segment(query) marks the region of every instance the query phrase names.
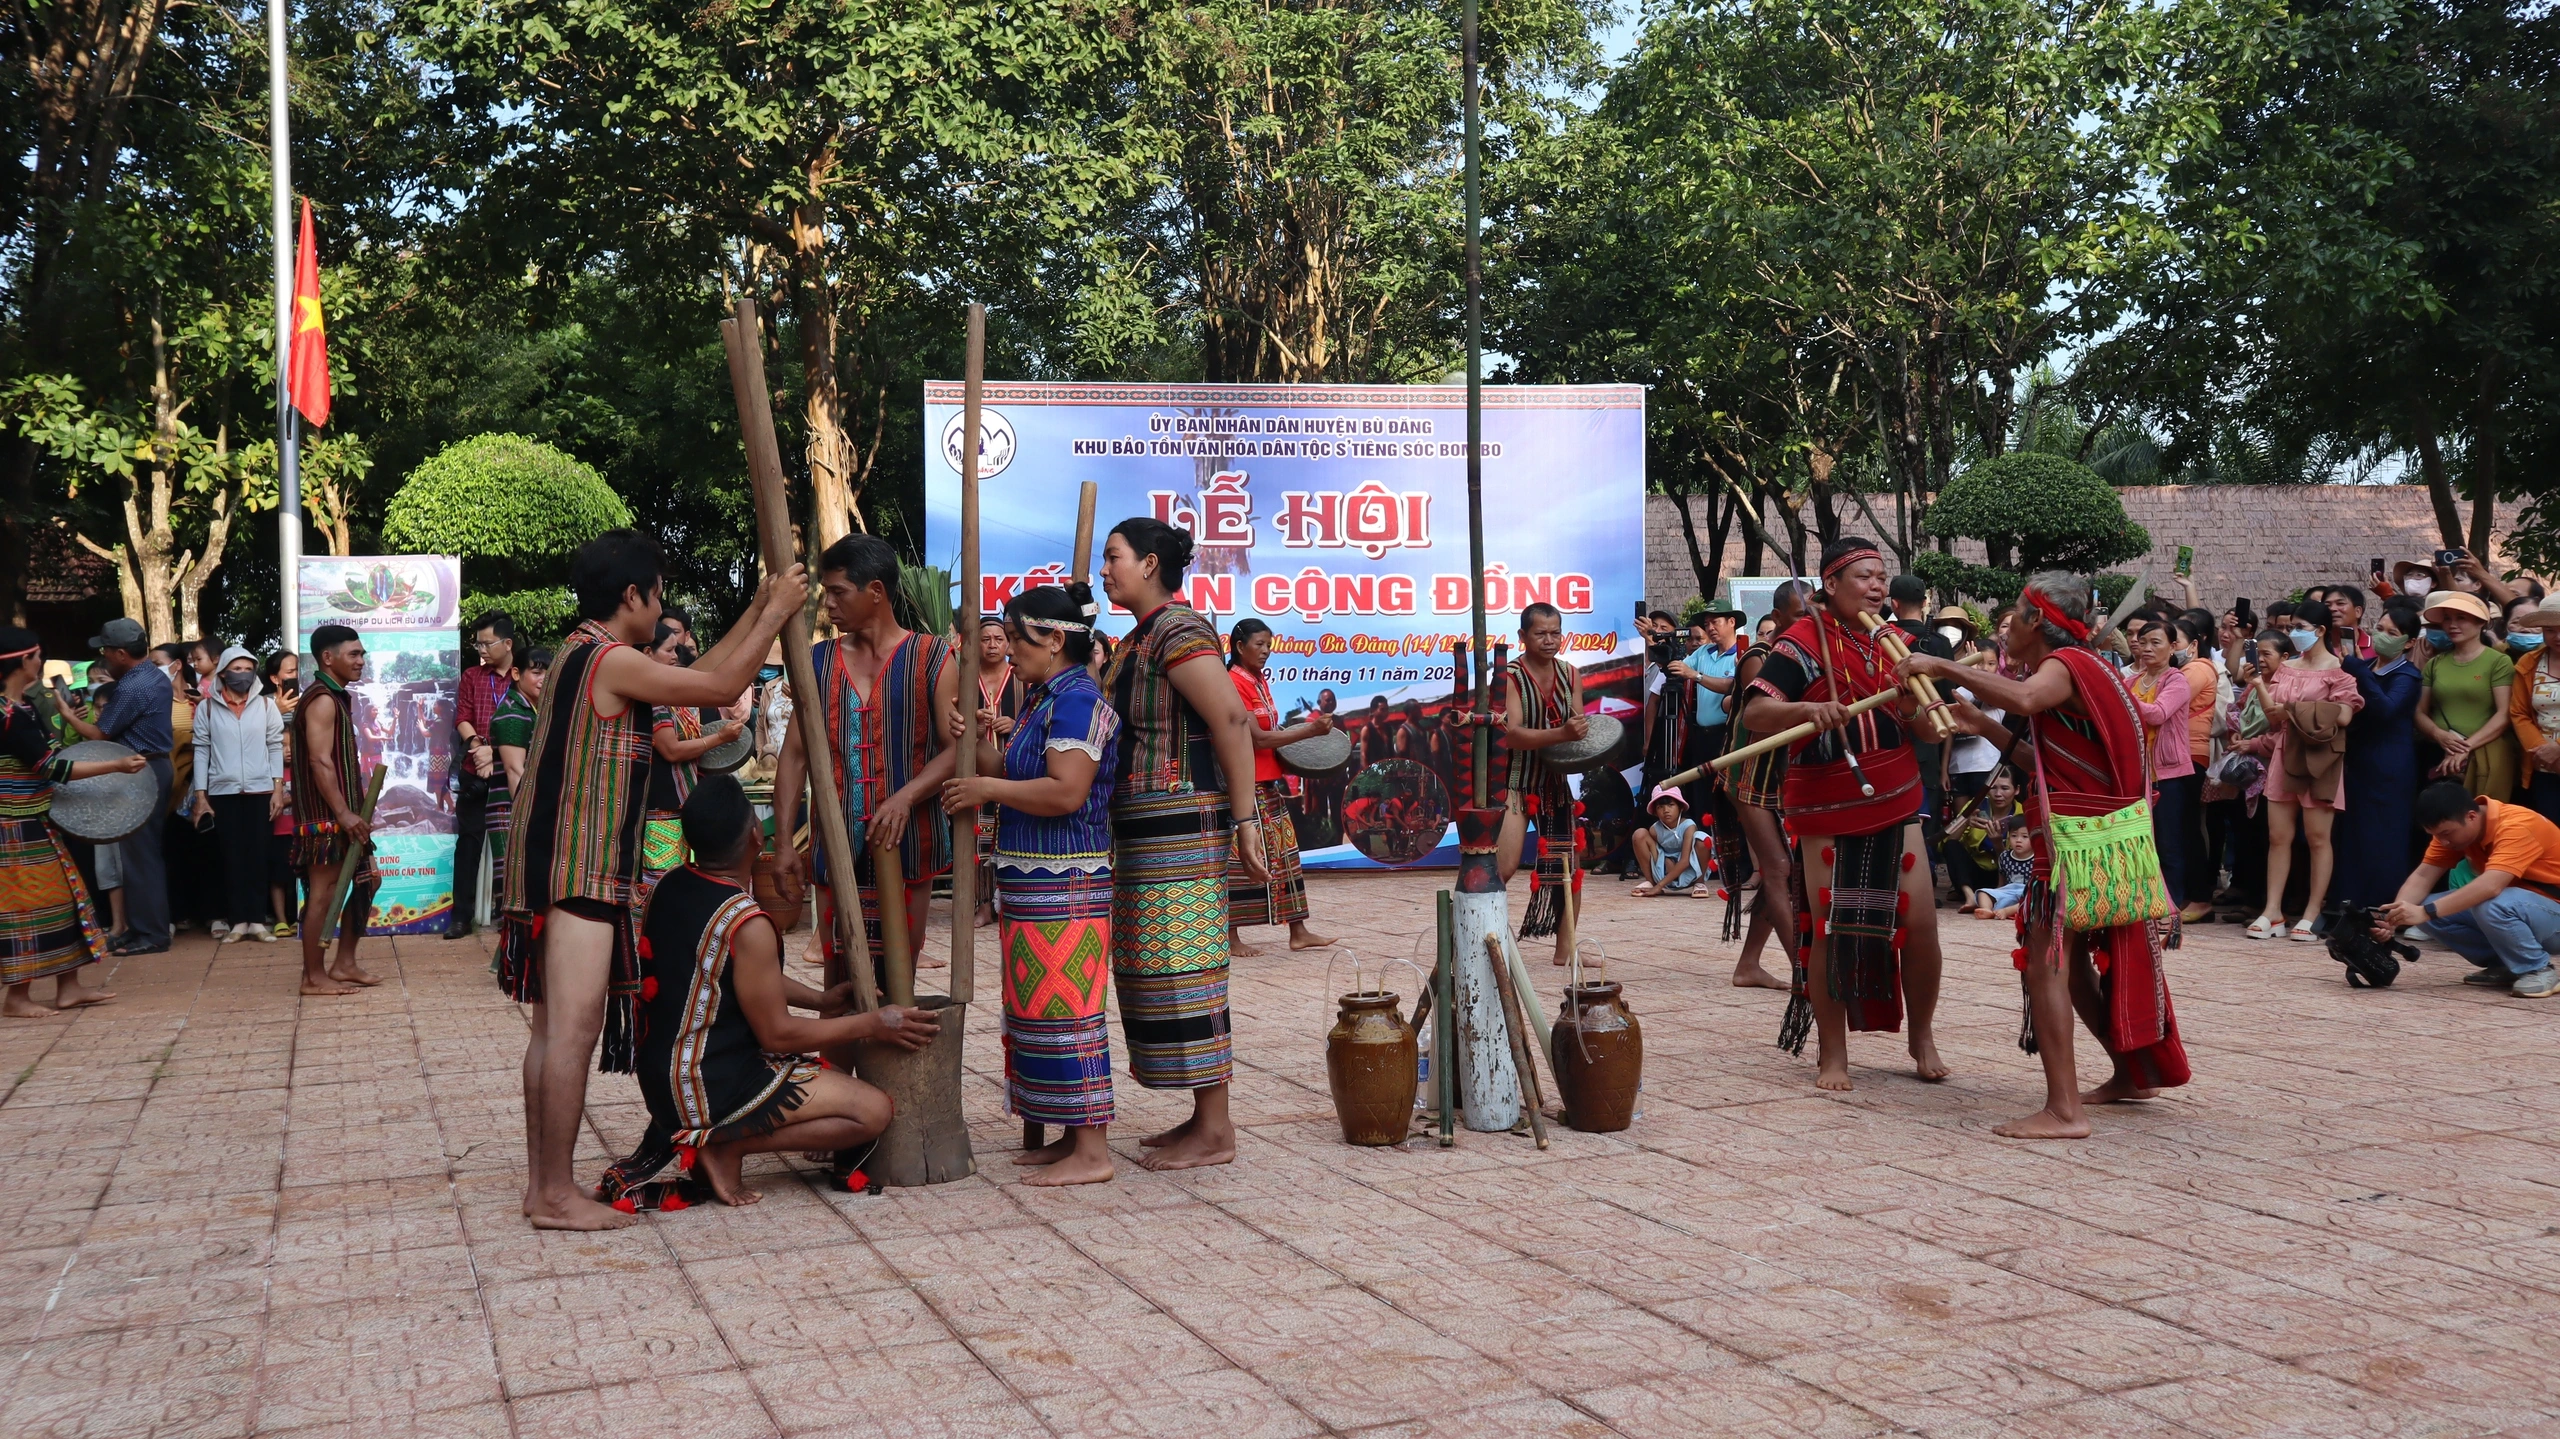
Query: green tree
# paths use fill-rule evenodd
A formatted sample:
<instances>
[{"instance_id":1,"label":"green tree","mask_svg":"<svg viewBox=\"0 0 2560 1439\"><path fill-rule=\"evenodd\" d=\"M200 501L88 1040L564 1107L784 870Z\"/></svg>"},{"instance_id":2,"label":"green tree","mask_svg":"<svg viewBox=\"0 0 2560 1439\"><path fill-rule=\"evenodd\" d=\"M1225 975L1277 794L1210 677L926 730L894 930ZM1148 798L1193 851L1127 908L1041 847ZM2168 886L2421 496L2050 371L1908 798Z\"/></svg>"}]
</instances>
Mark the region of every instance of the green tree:
<instances>
[{"instance_id":1,"label":"green tree","mask_svg":"<svg viewBox=\"0 0 2560 1439\"><path fill-rule=\"evenodd\" d=\"M1796 394L1835 396L1835 365L1868 412L1883 473L1902 498L1889 533L1905 546L1968 449L1994 455L2008 446L2027 375L2051 353L2117 325L2124 301L2108 279L2166 241L2147 191L2167 162L2208 123L2219 54L2257 12L2249 5L2090 6L2069 0L1746 0L1672 5L1655 18L1607 99L1636 157L1629 183L1645 197L1664 245L1722 292L1715 298L1773 349L1754 388L1800 412ZM1843 435L1807 430L1791 416L1787 441L1819 457Z\"/></svg>"},{"instance_id":2,"label":"green tree","mask_svg":"<svg viewBox=\"0 0 2560 1439\"><path fill-rule=\"evenodd\" d=\"M1972 538L1985 544L1987 565L1968 565L1943 552L1921 552L1916 559L1916 572L1936 586L2003 601L2016 595L2028 574L2054 568L2087 575L2150 552L2151 540L2146 528L2129 521L2117 492L2089 468L2056 455L2023 450L1988 458L1966 469L1943 492L1925 520L1928 533L1945 538Z\"/></svg>"},{"instance_id":3,"label":"green tree","mask_svg":"<svg viewBox=\"0 0 2560 1439\"><path fill-rule=\"evenodd\" d=\"M2162 415L2177 458L2211 454L2231 473L2324 474L2358 457L2407 456L2430 491L2443 543L2486 551L2498 494L2537 491L2560 438L2560 279L2549 262L2560 232L2560 14L2522 0L2311 0L2291 6L2231 77L2211 119L2164 177L2163 202L2178 243L2155 253L2137 288L2142 318L2092 355L2093 384ZM2467 531L2456 500L2466 489L2473 503Z\"/></svg>"},{"instance_id":4,"label":"green tree","mask_svg":"<svg viewBox=\"0 0 2560 1439\"><path fill-rule=\"evenodd\" d=\"M412 471L387 507L381 532L384 544L397 552L459 555L462 559L467 616L491 607L505 611L530 635L557 635L574 615L564 582L567 559L578 546L607 530L631 525L631 511L593 468L552 447L513 434L483 434L447 447Z\"/></svg>"},{"instance_id":5,"label":"green tree","mask_svg":"<svg viewBox=\"0 0 2560 1439\"><path fill-rule=\"evenodd\" d=\"M530 259L553 285L600 267L694 293L716 281L779 303L801 371L801 426L819 544L866 523L858 506L887 446L913 443L889 429L890 387L905 374L897 348L922 310L957 317L962 293L1026 289L1042 263L1074 245L1092 213L1145 187L1150 171L1129 109L1129 86L1154 65L1153 11L1044 0L1025 5L969 0L937 6L769 0L708 8L633 0L574 5L561 0L423 0L405 22L459 77L494 159L472 196L470 228L502 268Z\"/></svg>"}]
</instances>

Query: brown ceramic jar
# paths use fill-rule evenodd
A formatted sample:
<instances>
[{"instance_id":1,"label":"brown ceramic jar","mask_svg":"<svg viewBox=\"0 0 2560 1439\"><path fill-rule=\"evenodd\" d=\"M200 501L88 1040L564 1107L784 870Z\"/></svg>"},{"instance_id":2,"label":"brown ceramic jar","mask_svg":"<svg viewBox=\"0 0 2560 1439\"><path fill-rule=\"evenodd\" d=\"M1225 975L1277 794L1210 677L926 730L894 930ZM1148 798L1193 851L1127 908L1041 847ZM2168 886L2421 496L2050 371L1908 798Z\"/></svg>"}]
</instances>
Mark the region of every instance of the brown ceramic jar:
<instances>
[{"instance_id":1,"label":"brown ceramic jar","mask_svg":"<svg viewBox=\"0 0 2560 1439\"><path fill-rule=\"evenodd\" d=\"M1389 991L1342 994L1337 1021L1327 1036L1327 1068L1329 1085L1347 1144L1384 1147L1402 1142L1411 1131L1418 1057L1416 1033L1399 1015L1399 996Z\"/></svg>"},{"instance_id":2,"label":"brown ceramic jar","mask_svg":"<svg viewBox=\"0 0 2560 1439\"><path fill-rule=\"evenodd\" d=\"M1613 981L1588 981L1569 988L1551 1034L1551 1062L1569 1126L1585 1132L1613 1132L1628 1129L1635 1111L1641 1078L1642 1044L1639 1023L1623 1002L1620 985Z\"/></svg>"}]
</instances>

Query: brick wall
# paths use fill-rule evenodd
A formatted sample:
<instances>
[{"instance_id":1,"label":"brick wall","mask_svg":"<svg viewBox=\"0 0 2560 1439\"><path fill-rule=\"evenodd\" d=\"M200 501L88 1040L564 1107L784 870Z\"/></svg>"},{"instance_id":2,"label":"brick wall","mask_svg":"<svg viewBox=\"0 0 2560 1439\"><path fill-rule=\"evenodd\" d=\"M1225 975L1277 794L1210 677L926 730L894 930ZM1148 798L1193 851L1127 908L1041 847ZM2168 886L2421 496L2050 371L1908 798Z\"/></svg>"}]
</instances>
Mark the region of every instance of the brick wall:
<instances>
[{"instance_id":1,"label":"brick wall","mask_svg":"<svg viewBox=\"0 0 2560 1439\"><path fill-rule=\"evenodd\" d=\"M2122 489L2127 516L2148 529L2157 549L2152 571L2154 586L2176 592L2170 583L2179 544L2194 548L2194 579L2202 602L2217 610L2243 594L2262 605L2315 582L2365 581L2369 560L2378 555L2388 562L2427 558L2438 546L2438 535L2426 489L2418 486L2165 486ZM1674 610L1698 589L1675 509L1667 497L1648 497L1646 540L1647 595L1655 604ZM1738 527L1726 545L1722 575L1741 574L1742 547ZM1959 540L1957 554L1978 564L1984 558L1980 544ZM2495 534L2504 534L2520 505L2502 503ZM1693 500L1702 554L1706 547L1703 504ZM2115 567L2126 574L2140 573L2142 560ZM2492 568L2505 568L2493 541ZM1783 574L1783 563L1763 567Z\"/></svg>"}]
</instances>

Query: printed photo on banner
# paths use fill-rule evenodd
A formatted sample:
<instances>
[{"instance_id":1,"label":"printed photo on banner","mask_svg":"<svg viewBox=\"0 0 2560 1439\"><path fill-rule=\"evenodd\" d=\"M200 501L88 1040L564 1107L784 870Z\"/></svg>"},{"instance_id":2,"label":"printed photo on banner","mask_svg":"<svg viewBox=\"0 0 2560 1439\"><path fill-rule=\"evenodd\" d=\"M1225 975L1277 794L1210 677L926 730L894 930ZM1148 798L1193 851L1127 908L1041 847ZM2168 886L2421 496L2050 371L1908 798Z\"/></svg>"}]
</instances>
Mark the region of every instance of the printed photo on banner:
<instances>
[{"instance_id":1,"label":"printed photo on banner","mask_svg":"<svg viewBox=\"0 0 2560 1439\"><path fill-rule=\"evenodd\" d=\"M1454 833L1416 834L1428 807L1407 811L1395 831L1344 823L1353 799L1413 790L1414 772L1376 769L1402 759L1446 790L1457 737L1441 728L1456 682L1451 650L1470 636L1466 413L1463 387L988 383L980 424L981 611L995 612L1020 589L1065 581L1081 483L1098 484L1097 550L1117 519L1149 515L1189 531L1197 547L1183 597L1223 632L1250 615L1273 627L1272 656L1264 672L1286 725L1318 710L1335 715L1354 741L1354 761L1343 772L1300 780L1294 804L1309 868L1371 868L1455 862ZM1491 386L1483 392L1484 587L1489 638L1516 646L1522 610L1543 602L1562 613L1565 658L1583 672L1586 703L1640 701L1642 648L1630 622L1644 581L1644 393L1641 386ZM927 384L927 561L957 570L963 386ZM1136 618L1107 604L1102 629L1124 634Z\"/></svg>"},{"instance_id":2,"label":"printed photo on banner","mask_svg":"<svg viewBox=\"0 0 2560 1439\"><path fill-rule=\"evenodd\" d=\"M360 762L365 775L382 766L385 777L375 814L376 863L383 877L366 930L369 934L440 932L452 905L455 826L450 782L452 731L463 660L457 628L460 592L458 559L449 556L303 557L297 578L300 599L298 648L308 657L313 631L324 625L345 625L360 632L367 654L364 675L351 689Z\"/></svg>"}]
</instances>

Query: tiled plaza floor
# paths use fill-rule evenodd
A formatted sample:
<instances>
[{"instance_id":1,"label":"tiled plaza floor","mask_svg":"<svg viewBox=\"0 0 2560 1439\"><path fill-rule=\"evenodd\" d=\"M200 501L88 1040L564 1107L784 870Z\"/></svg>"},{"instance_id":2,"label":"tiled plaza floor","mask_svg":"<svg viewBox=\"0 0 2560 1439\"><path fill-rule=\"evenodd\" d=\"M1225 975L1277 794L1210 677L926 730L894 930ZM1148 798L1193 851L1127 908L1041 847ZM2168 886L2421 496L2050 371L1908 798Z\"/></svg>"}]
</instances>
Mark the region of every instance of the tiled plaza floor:
<instances>
[{"instance_id":1,"label":"tiled plaza floor","mask_svg":"<svg viewBox=\"0 0 2560 1439\"><path fill-rule=\"evenodd\" d=\"M1013 1184L992 1003L971 1017L969 1103L982 1174L961 1184L866 1198L820 1193L779 1160L750 1162L760 1207L689 1209L605 1236L535 1235L519 1218L521 1014L493 991L478 943L368 941L389 983L356 999L297 999L290 948L188 942L116 973L121 1002L71 1018L0 1022L0 1151L13 1161L0 1280L0 1435L501 1436L1300 1434L2560 1434L2560 1009L2458 986L2459 961L2432 954L2390 992L2350 992L2322 949L2198 929L2170 971L2198 1081L2159 1103L2099 1113L2093 1140L2021 1146L1987 1128L2036 1103L2004 928L1952 917L1943 1086L1912 1081L1887 1035L1857 1042L1854 1095L1818 1097L1809 1066L1772 1047L1782 997L1730 989L1716 903L1635 899L1595 877L1586 918L1646 1026L1645 1109L1630 1132L1361 1151L1339 1144L1323 1079L1324 959L1270 945L1236 970L1241 1155L1232 1167L1156 1177L1125 1159L1183 1103L1122 1082L1118 1182L1042 1192ZM1431 878L1316 879L1317 922L1371 957L1412 953ZM631 1081L599 1077L579 1166L588 1177L643 1124Z\"/></svg>"}]
</instances>

